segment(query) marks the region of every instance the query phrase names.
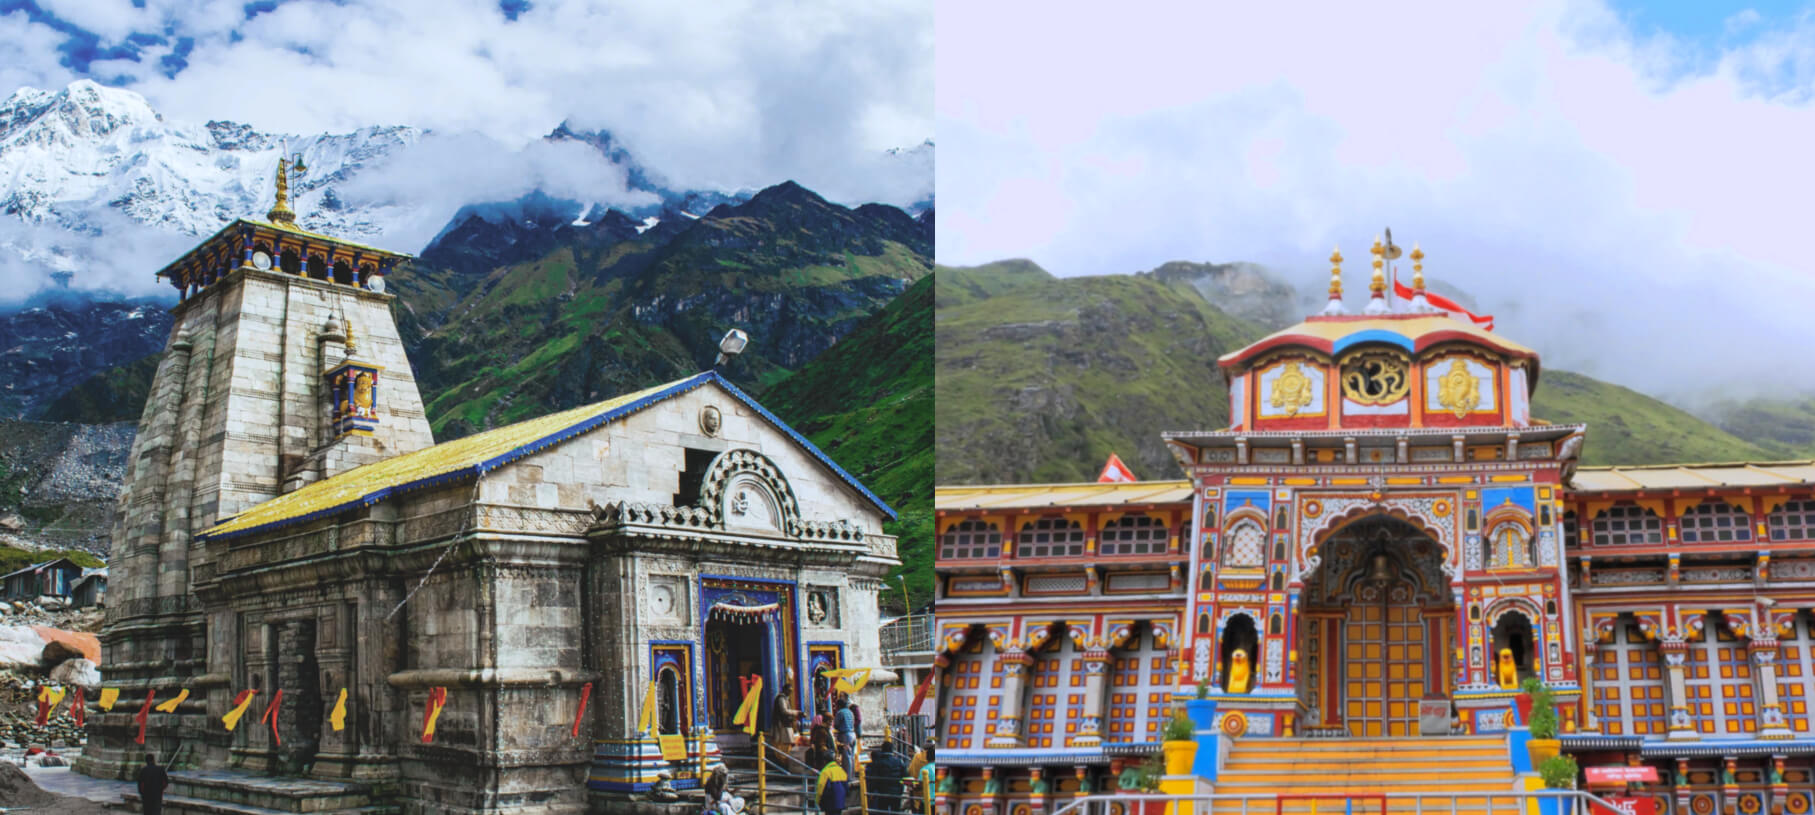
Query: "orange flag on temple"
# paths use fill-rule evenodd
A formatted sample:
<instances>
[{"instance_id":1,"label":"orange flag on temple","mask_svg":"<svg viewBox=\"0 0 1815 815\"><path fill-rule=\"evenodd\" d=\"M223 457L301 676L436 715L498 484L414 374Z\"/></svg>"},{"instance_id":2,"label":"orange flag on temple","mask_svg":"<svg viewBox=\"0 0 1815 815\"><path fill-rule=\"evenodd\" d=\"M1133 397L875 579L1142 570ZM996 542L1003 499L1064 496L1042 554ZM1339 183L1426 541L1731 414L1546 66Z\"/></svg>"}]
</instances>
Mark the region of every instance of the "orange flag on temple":
<instances>
[{"instance_id":1,"label":"orange flag on temple","mask_svg":"<svg viewBox=\"0 0 1815 815\"><path fill-rule=\"evenodd\" d=\"M232 703L233 707L223 717L222 721L229 732L233 731L249 707L257 690L245 690L237 694Z\"/></svg>"},{"instance_id":2,"label":"orange flag on temple","mask_svg":"<svg viewBox=\"0 0 1815 815\"><path fill-rule=\"evenodd\" d=\"M578 737L580 727L593 686L591 682L583 684L581 698L572 727L572 736Z\"/></svg>"},{"instance_id":3,"label":"orange flag on temple","mask_svg":"<svg viewBox=\"0 0 1815 815\"><path fill-rule=\"evenodd\" d=\"M754 736L760 716L760 705L763 683L763 678L759 675L753 677L754 681L749 684L749 690L734 716L733 724L743 726L748 735Z\"/></svg>"},{"instance_id":4,"label":"orange flag on temple","mask_svg":"<svg viewBox=\"0 0 1815 815\"><path fill-rule=\"evenodd\" d=\"M1098 483L1115 482L1134 482L1138 480L1131 471L1116 454L1112 452L1098 478Z\"/></svg>"},{"instance_id":5,"label":"orange flag on temple","mask_svg":"<svg viewBox=\"0 0 1815 815\"><path fill-rule=\"evenodd\" d=\"M146 728L149 714L155 700L155 688L147 691L145 702L135 717L138 728L135 742L140 745L145 744Z\"/></svg>"},{"instance_id":6,"label":"orange flag on temple","mask_svg":"<svg viewBox=\"0 0 1815 815\"><path fill-rule=\"evenodd\" d=\"M446 702L447 691L445 687L438 686L430 689L425 707L425 716L421 739L422 743L432 743L436 729L436 722Z\"/></svg>"},{"instance_id":7,"label":"orange flag on temple","mask_svg":"<svg viewBox=\"0 0 1815 815\"><path fill-rule=\"evenodd\" d=\"M278 729L278 716L283 696L283 689L277 689L265 712L261 717L261 722L268 722L273 736L274 744L281 746L281 736Z\"/></svg>"}]
</instances>

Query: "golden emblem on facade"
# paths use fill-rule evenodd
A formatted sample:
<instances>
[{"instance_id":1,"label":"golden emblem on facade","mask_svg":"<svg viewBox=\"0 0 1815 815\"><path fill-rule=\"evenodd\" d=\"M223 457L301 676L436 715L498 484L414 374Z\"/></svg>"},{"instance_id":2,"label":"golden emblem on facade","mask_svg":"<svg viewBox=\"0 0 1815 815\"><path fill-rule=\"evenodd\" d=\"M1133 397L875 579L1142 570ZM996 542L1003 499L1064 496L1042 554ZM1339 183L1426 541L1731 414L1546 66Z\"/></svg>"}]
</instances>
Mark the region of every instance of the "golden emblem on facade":
<instances>
[{"instance_id":1,"label":"golden emblem on facade","mask_svg":"<svg viewBox=\"0 0 1815 815\"><path fill-rule=\"evenodd\" d=\"M1476 406L1479 401L1479 378L1470 373L1464 361L1460 359L1453 359L1448 370L1439 377L1438 400L1440 406L1451 411L1459 419L1464 418L1468 412Z\"/></svg>"},{"instance_id":2,"label":"golden emblem on facade","mask_svg":"<svg viewBox=\"0 0 1815 815\"><path fill-rule=\"evenodd\" d=\"M1386 405L1401 401L1410 390L1406 361L1398 355L1388 352L1374 351L1362 353L1352 357L1343 364L1341 384L1345 398L1363 405Z\"/></svg>"},{"instance_id":3,"label":"golden emblem on facade","mask_svg":"<svg viewBox=\"0 0 1815 815\"><path fill-rule=\"evenodd\" d=\"M357 416L368 417L372 416L374 378L368 373L362 372L357 375L354 384L353 402Z\"/></svg>"},{"instance_id":4,"label":"golden emblem on facade","mask_svg":"<svg viewBox=\"0 0 1815 815\"><path fill-rule=\"evenodd\" d=\"M1299 362L1294 361L1285 363L1283 371L1273 382L1270 398L1271 405L1275 408L1283 409L1287 417L1295 416L1302 408L1310 406L1315 398L1315 392L1310 379L1301 371Z\"/></svg>"}]
</instances>

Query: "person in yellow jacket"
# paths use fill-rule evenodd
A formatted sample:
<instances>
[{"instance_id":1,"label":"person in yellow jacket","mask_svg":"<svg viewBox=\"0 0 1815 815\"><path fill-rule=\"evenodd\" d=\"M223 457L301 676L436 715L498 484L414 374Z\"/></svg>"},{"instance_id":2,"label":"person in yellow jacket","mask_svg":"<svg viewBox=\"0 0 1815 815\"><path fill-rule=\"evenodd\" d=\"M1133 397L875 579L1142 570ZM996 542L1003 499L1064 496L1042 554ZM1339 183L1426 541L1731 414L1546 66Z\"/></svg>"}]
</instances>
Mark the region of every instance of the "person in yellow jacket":
<instances>
[{"instance_id":1,"label":"person in yellow jacket","mask_svg":"<svg viewBox=\"0 0 1815 815\"><path fill-rule=\"evenodd\" d=\"M835 750L825 763L818 776L815 789L815 798L823 815L840 815L845 806L848 780L848 776L838 760L838 755Z\"/></svg>"}]
</instances>

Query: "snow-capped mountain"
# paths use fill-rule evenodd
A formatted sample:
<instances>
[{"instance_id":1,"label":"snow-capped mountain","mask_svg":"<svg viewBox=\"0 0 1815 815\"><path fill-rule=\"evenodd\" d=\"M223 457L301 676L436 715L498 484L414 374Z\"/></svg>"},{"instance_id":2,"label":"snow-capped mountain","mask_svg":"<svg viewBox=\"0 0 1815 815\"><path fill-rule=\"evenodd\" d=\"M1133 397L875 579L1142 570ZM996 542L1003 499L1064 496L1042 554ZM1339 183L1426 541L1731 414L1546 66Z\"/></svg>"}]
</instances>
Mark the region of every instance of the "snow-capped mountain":
<instances>
[{"instance_id":1,"label":"snow-capped mountain","mask_svg":"<svg viewBox=\"0 0 1815 815\"><path fill-rule=\"evenodd\" d=\"M399 148L416 142L423 132L407 126L369 127L343 134L294 135L265 133L235 122L182 123L165 120L139 94L80 79L59 92L22 87L0 105L0 211L33 224L47 224L91 234L99 230L97 212L106 210L122 214L134 222L195 237L208 234L235 218L269 207L277 158L285 152L302 155L308 171L292 179L291 191L303 227L351 238L369 238L383 233L391 205L349 207L336 193L336 188Z\"/></svg>"}]
</instances>

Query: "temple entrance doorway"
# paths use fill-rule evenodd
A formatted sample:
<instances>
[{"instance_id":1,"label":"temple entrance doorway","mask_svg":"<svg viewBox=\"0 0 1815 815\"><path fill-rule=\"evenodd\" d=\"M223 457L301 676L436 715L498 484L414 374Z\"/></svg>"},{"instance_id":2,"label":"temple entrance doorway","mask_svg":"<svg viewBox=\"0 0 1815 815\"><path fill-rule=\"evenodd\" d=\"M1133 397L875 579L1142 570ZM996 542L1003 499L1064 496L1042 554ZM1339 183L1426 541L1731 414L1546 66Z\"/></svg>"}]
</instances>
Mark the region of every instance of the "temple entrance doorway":
<instances>
[{"instance_id":1,"label":"temple entrance doorway","mask_svg":"<svg viewBox=\"0 0 1815 815\"><path fill-rule=\"evenodd\" d=\"M1443 571L1443 550L1437 542L1411 524L1389 517L1377 516L1354 521L1331 533L1319 546L1322 563L1306 582L1298 637L1306 675L1298 687L1311 726L1346 731L1350 736L1364 738L1418 735L1421 701L1449 699L1449 669L1454 607Z\"/></svg>"},{"instance_id":2,"label":"temple entrance doorway","mask_svg":"<svg viewBox=\"0 0 1815 815\"><path fill-rule=\"evenodd\" d=\"M706 653L705 667L708 679L708 713L710 725L715 731L724 732L736 729L732 719L756 677L763 677L762 704L757 705L761 715L760 728L767 728L772 699L776 690L771 645L772 623L764 620L740 621L716 616L705 627Z\"/></svg>"}]
</instances>

